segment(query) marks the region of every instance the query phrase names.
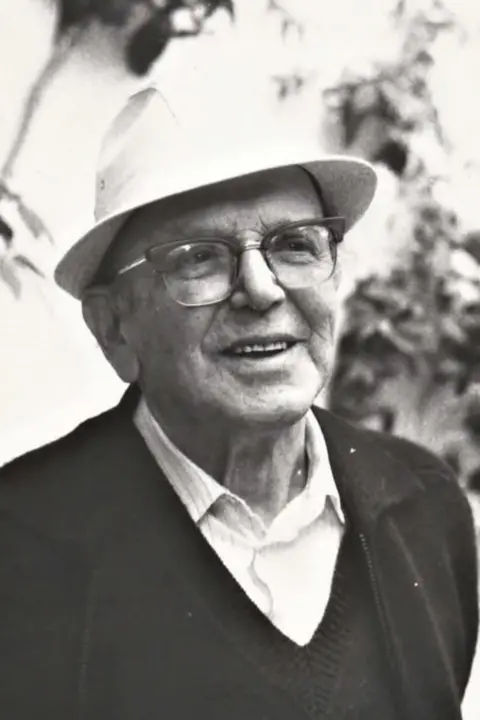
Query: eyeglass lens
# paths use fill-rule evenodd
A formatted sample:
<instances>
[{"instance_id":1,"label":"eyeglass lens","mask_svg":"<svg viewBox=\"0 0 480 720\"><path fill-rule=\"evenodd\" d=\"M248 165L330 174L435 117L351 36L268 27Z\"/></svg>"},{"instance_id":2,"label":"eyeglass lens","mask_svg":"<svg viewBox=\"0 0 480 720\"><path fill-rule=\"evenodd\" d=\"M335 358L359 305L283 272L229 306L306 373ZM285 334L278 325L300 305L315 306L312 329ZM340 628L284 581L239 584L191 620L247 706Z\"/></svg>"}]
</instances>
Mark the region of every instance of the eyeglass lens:
<instances>
[{"instance_id":1,"label":"eyeglass lens","mask_svg":"<svg viewBox=\"0 0 480 720\"><path fill-rule=\"evenodd\" d=\"M194 306L218 302L229 296L234 286L237 263L237 254L229 243L215 239L206 239L176 246L166 254L161 253L156 262L156 254L152 253L149 258L154 267L162 273L169 292L174 300L186 306ZM270 237L262 250L265 259L280 284L291 289L306 287L320 283L328 278L334 270L334 257L331 249L332 233L328 227L319 225L307 225L287 228Z\"/></svg>"}]
</instances>

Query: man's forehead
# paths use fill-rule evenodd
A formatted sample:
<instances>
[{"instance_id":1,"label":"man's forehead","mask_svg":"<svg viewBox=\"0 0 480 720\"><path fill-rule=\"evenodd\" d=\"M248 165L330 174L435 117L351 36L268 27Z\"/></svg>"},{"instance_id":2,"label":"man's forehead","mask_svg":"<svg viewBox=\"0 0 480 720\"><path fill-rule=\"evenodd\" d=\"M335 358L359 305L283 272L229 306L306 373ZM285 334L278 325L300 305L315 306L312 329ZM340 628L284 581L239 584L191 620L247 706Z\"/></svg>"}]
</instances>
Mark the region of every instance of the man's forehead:
<instances>
[{"instance_id":1,"label":"man's forehead","mask_svg":"<svg viewBox=\"0 0 480 720\"><path fill-rule=\"evenodd\" d=\"M306 212L321 214L320 199L307 173L300 167L286 167L273 170L268 170L227 180L156 201L136 211L127 222L117 238L111 255L117 257L132 253L133 246L137 247L149 242L150 231L168 241L175 238L165 238L165 233L180 233L190 230L195 231L197 225L206 229L220 229L231 220L232 224L251 211L257 210L263 222L275 222L298 218L288 216L297 210L299 216Z\"/></svg>"}]
</instances>

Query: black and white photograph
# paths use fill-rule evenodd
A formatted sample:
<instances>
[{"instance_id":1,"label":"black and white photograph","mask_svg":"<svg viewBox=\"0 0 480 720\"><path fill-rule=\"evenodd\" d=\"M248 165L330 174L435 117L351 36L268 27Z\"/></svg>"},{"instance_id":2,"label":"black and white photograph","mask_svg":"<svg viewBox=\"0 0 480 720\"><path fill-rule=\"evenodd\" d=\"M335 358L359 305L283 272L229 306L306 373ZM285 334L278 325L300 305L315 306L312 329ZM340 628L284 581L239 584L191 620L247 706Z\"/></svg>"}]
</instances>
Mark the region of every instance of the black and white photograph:
<instances>
[{"instance_id":1,"label":"black and white photograph","mask_svg":"<svg viewBox=\"0 0 480 720\"><path fill-rule=\"evenodd\" d=\"M479 580L480 498L480 5L470 0L17 0L0 9L0 719L23 720L476 720L480 717Z\"/></svg>"}]
</instances>

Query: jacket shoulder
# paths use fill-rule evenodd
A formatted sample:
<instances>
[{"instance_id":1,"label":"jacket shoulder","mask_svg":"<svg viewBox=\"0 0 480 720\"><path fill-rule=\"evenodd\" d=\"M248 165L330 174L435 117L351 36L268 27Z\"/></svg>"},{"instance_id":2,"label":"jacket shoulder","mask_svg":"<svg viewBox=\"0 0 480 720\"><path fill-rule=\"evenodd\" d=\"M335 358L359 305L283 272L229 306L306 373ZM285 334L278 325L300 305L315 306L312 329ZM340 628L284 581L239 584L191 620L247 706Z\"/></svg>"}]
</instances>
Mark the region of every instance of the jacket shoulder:
<instances>
[{"instance_id":1,"label":"jacket shoulder","mask_svg":"<svg viewBox=\"0 0 480 720\"><path fill-rule=\"evenodd\" d=\"M115 447L121 446L126 424L118 422L118 409L113 409L85 421L67 435L17 458L0 468L0 512L29 525L60 534L75 535L82 532L83 526L94 519L112 498L113 490L112 480L117 472Z\"/></svg>"},{"instance_id":2,"label":"jacket shoulder","mask_svg":"<svg viewBox=\"0 0 480 720\"><path fill-rule=\"evenodd\" d=\"M474 523L468 500L451 468L430 450L403 438L357 427L328 412L321 411L318 417L326 436L335 447L337 456L342 453L345 459L353 448L361 457L361 477L375 494L387 487L389 492L405 498L388 517L390 522L393 518L415 563L423 568L422 576L430 596L441 606L439 628L456 626L457 638L453 644L462 654L460 687L465 688L476 646L478 627L477 558ZM406 483L410 483L411 492L403 495Z\"/></svg>"},{"instance_id":3,"label":"jacket shoulder","mask_svg":"<svg viewBox=\"0 0 480 720\"><path fill-rule=\"evenodd\" d=\"M370 441L374 441L381 443L384 452L399 461L409 466L411 470L416 472L426 482L437 481L453 485L458 488L458 481L456 476L451 467L433 451L409 439L384 433L366 430L365 433L369 435Z\"/></svg>"},{"instance_id":4,"label":"jacket shoulder","mask_svg":"<svg viewBox=\"0 0 480 720\"><path fill-rule=\"evenodd\" d=\"M315 412L323 427L327 428L331 434L343 438L345 444L362 446L366 450L373 454L381 454L386 461L396 465L400 468L406 466L416 477L425 488L433 484L447 485L458 491L460 488L456 477L453 471L439 456L429 449L409 439L383 432L367 429L356 425L326 410L320 410Z\"/></svg>"},{"instance_id":5,"label":"jacket shoulder","mask_svg":"<svg viewBox=\"0 0 480 720\"><path fill-rule=\"evenodd\" d=\"M0 468L0 493L13 482L18 488L20 484L26 484L37 481L40 476L45 480L49 478L53 481L59 478L56 471L72 466L77 458L87 449L95 435L99 432L108 420L109 413L107 412L96 417L88 418L67 434L49 443L15 458Z\"/></svg>"}]
</instances>

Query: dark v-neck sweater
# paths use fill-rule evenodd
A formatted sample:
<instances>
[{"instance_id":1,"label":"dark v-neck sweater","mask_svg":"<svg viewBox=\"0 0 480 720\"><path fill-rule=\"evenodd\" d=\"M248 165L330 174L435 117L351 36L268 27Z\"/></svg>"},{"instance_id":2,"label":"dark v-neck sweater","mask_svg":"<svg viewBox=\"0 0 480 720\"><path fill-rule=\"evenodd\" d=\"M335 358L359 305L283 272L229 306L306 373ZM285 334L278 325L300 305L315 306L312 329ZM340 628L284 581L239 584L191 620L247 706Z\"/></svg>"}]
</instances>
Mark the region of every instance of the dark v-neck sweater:
<instances>
[{"instance_id":1,"label":"dark v-neck sweater","mask_svg":"<svg viewBox=\"0 0 480 720\"><path fill-rule=\"evenodd\" d=\"M135 686L158 684L157 707L142 707L141 696L134 708L122 704L122 689L123 677L122 658L117 657L114 649L106 647L102 666L110 667L112 688L105 693L105 686L97 693L108 701L104 708L95 707L92 716L112 716L108 698L115 696L121 707L119 720L166 718L177 720L197 718L208 720L301 720L331 718L338 720L392 720L396 717L388 686L389 676L365 561L358 538L351 530L347 530L340 550L330 599L323 621L309 643L304 647L298 646L273 626L248 598L174 498L167 527L174 530L171 537L165 539L170 548L167 572L162 566L165 560L159 558L160 575L164 577L162 607L158 607L158 622L162 627L163 644L161 666L150 666L144 652L149 640L132 636L129 640L133 655L144 659L143 667L136 668ZM132 612L142 612L142 596L149 588L142 589L126 588L123 602L131 604ZM109 598L109 622L115 625L115 598ZM139 654L137 643L144 648Z\"/></svg>"},{"instance_id":2,"label":"dark v-neck sweater","mask_svg":"<svg viewBox=\"0 0 480 720\"><path fill-rule=\"evenodd\" d=\"M118 720L193 720L320 720L327 717L337 720L395 720L397 715L389 693L389 674L365 559L357 536L349 528L342 541L329 603L323 620L309 644L300 647L277 630L249 599L193 523L171 488L163 485L164 517L166 522L152 531L164 537L155 568L137 562L134 576L124 583L122 566L139 557L134 530L124 526L121 536L110 537L118 562L107 571L115 575L115 595L98 594L89 634L89 662L84 673L86 695L82 702L83 718L114 717ZM131 621L126 629L121 621L130 607ZM117 646L117 634L122 635L121 652ZM149 617L147 624L137 617ZM137 688L133 697L131 687Z\"/></svg>"},{"instance_id":3,"label":"dark v-neck sweater","mask_svg":"<svg viewBox=\"0 0 480 720\"><path fill-rule=\"evenodd\" d=\"M0 501L0 617L0 714L2 718L100 720L179 720L204 717L210 720L311 720L324 717L340 720L460 720L460 702L468 677L476 641L477 605L473 526L467 502L442 465L422 450L397 439L362 433L326 413L320 414L333 469L349 523L339 558L330 602L323 623L307 647L299 647L275 629L244 593L199 531L132 426L130 408L126 406L83 425L69 437L20 460L2 471ZM387 665L375 606L388 637ZM389 700L390 674L394 677L394 703Z\"/></svg>"},{"instance_id":4,"label":"dark v-neck sweater","mask_svg":"<svg viewBox=\"0 0 480 720\"><path fill-rule=\"evenodd\" d=\"M229 577L219 561L219 567L215 569L217 597L221 604L214 603L210 608L217 622L216 631L212 633L209 653L211 677L208 694L202 701L197 694L192 710L200 705L206 713L200 717L246 720L267 720L315 718L334 718L338 720L390 720L396 717L389 689L389 677L383 641L377 619L365 561L358 538L349 530L341 547L330 599L324 619L309 643L303 647L297 645L282 634L261 614ZM226 662L222 648L219 658L215 659L216 649L223 645L223 634L228 636L237 667L234 687L226 678ZM192 647L198 662L202 662L202 649ZM192 607L192 623L194 619L195 603ZM178 717L172 707L172 717ZM200 616L198 622L207 621Z\"/></svg>"}]
</instances>

